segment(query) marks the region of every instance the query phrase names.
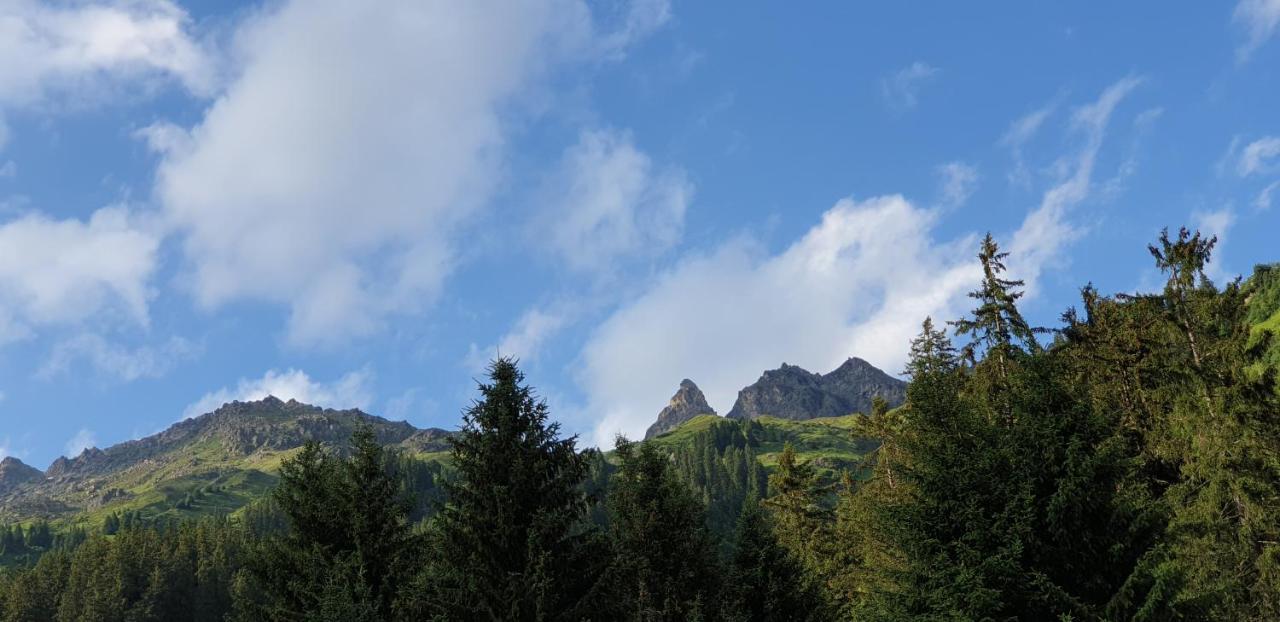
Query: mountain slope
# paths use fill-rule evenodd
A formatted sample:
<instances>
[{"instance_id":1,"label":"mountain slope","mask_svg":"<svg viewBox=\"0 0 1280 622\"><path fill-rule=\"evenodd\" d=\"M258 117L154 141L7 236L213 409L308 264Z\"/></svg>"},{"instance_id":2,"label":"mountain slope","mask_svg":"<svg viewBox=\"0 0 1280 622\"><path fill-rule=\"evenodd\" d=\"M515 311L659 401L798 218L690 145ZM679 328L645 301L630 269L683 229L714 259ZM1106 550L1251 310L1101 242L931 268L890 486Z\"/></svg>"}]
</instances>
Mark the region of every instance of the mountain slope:
<instances>
[{"instance_id":1,"label":"mountain slope","mask_svg":"<svg viewBox=\"0 0 1280 622\"><path fill-rule=\"evenodd\" d=\"M331 410L270 397L254 402L232 402L211 413L185 420L158 434L105 449L90 448L75 458L59 458L43 473L30 468L16 485L0 485L0 520L44 518L77 523L91 523L107 513L136 509L149 517L195 515L232 512L266 493L274 484L280 462L312 439L342 451L357 424L371 425L379 441L415 456L439 458L446 450L449 433L438 429L421 430L405 422L393 422L355 410Z\"/></svg>"},{"instance_id":2,"label":"mountain slope","mask_svg":"<svg viewBox=\"0 0 1280 622\"><path fill-rule=\"evenodd\" d=\"M906 383L890 376L862 359L853 357L828 374L821 375L784 363L779 369L766 371L757 382L741 390L727 417L738 419L755 419L766 416L792 420L840 417L856 412L868 413L874 396L885 398L891 407L899 405L905 400Z\"/></svg>"}]
</instances>

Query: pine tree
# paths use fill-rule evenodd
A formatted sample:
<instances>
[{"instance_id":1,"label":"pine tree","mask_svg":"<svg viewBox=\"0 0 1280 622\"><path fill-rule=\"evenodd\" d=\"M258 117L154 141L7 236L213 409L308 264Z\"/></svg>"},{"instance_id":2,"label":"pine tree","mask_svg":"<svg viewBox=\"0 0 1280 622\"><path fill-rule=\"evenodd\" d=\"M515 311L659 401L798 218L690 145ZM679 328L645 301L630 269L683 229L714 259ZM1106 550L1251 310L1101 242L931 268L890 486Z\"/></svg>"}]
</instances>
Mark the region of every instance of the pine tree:
<instances>
[{"instance_id":1,"label":"pine tree","mask_svg":"<svg viewBox=\"0 0 1280 622\"><path fill-rule=\"evenodd\" d=\"M904 373L911 377L929 373L941 373L949 371L955 367L957 363L956 351L944 330L934 328L932 317L926 317L922 324L921 334L911 341L909 363Z\"/></svg>"},{"instance_id":2,"label":"pine tree","mask_svg":"<svg viewBox=\"0 0 1280 622\"><path fill-rule=\"evenodd\" d=\"M502 358L489 365L489 381L478 386L482 397L466 412L462 431L452 440L452 463L457 478L445 484L447 501L433 520L431 561L417 579L417 595L403 606L423 618L435 615L452 620L575 620L597 616L601 602L601 565L608 561L599 536L586 521L588 501L581 489L588 467L588 459L575 451L575 438L560 438L558 424L549 422L547 406L533 394L513 360Z\"/></svg>"},{"instance_id":3,"label":"pine tree","mask_svg":"<svg viewBox=\"0 0 1280 622\"><path fill-rule=\"evenodd\" d=\"M262 601L241 603L241 608L259 617L275 620L310 619L341 619L347 622L389 620L416 551L407 521L411 503L403 497L401 483L389 469L394 460L385 455L368 426L360 426L352 435L352 456L344 461L328 454L316 442L307 443L299 454L281 464L281 482L272 496L287 517L289 528L284 535L269 538L250 564ZM230 581L231 569L216 571L221 581Z\"/></svg>"},{"instance_id":4,"label":"pine tree","mask_svg":"<svg viewBox=\"0 0 1280 622\"><path fill-rule=\"evenodd\" d=\"M759 622L815 621L833 619L832 612L828 610L823 593L801 563L779 544L768 515L754 497L747 501L738 520L726 585L723 609L727 620Z\"/></svg>"},{"instance_id":5,"label":"pine tree","mask_svg":"<svg viewBox=\"0 0 1280 622\"><path fill-rule=\"evenodd\" d=\"M1040 349L1033 333L1038 331L1029 326L1016 307L1016 303L1024 294L1017 289L1024 286L1024 281L1004 279L1000 276L1007 270L1004 261L1010 253L1001 251L989 232L982 242L978 256L983 274L981 287L968 295L979 302L979 306L973 310L971 319L964 319L953 322L957 335L972 335L972 342L964 348L965 357L973 361L980 347L984 350L993 350L999 364L1003 364L1003 358L1010 347L1021 347L1031 351Z\"/></svg>"},{"instance_id":6,"label":"pine tree","mask_svg":"<svg viewBox=\"0 0 1280 622\"><path fill-rule=\"evenodd\" d=\"M613 544L615 564L610 575L618 587L617 599L624 619L640 622L706 619L715 612L719 594L719 570L714 545L707 527L704 506L672 471L668 456L651 443L636 444L619 437L615 452L620 464L610 491L610 538Z\"/></svg>"}]
</instances>

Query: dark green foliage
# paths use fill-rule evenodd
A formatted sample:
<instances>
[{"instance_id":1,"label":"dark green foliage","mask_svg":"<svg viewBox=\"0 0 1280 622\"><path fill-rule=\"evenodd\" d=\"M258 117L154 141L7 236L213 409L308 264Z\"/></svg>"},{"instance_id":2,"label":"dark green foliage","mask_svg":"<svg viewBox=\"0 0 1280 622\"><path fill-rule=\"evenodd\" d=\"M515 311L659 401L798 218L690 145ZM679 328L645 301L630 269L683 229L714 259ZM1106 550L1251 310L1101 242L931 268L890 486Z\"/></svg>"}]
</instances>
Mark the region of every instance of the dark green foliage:
<instances>
[{"instance_id":1,"label":"dark green foliage","mask_svg":"<svg viewBox=\"0 0 1280 622\"><path fill-rule=\"evenodd\" d=\"M690 443L680 445L675 448L671 460L677 475L693 490L706 508L708 524L715 535L726 542L731 537L746 500L750 497L764 498L767 487L767 473L757 460L756 449L759 445L762 426L758 421L726 420L714 422L707 430L695 435Z\"/></svg>"},{"instance_id":2,"label":"dark green foliage","mask_svg":"<svg viewBox=\"0 0 1280 622\"><path fill-rule=\"evenodd\" d=\"M615 451L621 465L610 489L610 536L614 550L614 565L609 576L617 589L616 604L620 609L619 619L642 621L671 621L709 619L715 616L719 597L719 567L713 541L707 528L704 507L670 468L670 456L651 443L633 444L620 437Z\"/></svg>"},{"instance_id":3,"label":"dark green foliage","mask_svg":"<svg viewBox=\"0 0 1280 622\"><path fill-rule=\"evenodd\" d=\"M500 358L489 367L489 382L479 385L481 396L465 414L462 432L452 439L452 467L457 478L445 483L446 501L428 529L432 544L428 562L420 573L415 594L404 603L405 610L419 617L437 616L451 620L577 620L600 615L603 566L609 561L600 536L587 519L589 502L581 487L588 472L589 458L575 451L575 438L560 438L557 424L549 422L546 403L536 398L513 361Z\"/></svg>"},{"instance_id":4,"label":"dark green foliage","mask_svg":"<svg viewBox=\"0 0 1280 622\"><path fill-rule=\"evenodd\" d=\"M367 429L345 444L310 444L285 464L272 498L251 503L233 519L176 522L171 511L117 511L104 516L99 534L38 521L0 526L0 620L898 620L1163 621L1280 620L1280 277L1273 266L1219 287L1204 275L1215 242L1185 230L1161 236L1150 252L1168 279L1162 292L1109 297L1084 289L1081 311L1069 310L1050 344L1042 345L1017 309L1020 282L1002 278L1006 256L988 235L980 250L983 282L972 315L953 324L970 342L957 354L929 319L912 345L906 404L891 410L882 399L852 426L822 428L822 436L782 430L759 421L701 421L640 445L621 441L612 457L561 436L513 362L499 359L469 412L447 467L382 449ZM837 434L867 440L864 462L803 452L788 442L768 474L756 453L764 447L795 440L805 451ZM168 503L186 511L207 506L221 492L221 479L168 490Z\"/></svg>"},{"instance_id":5,"label":"dark green foliage","mask_svg":"<svg viewBox=\"0 0 1280 622\"><path fill-rule=\"evenodd\" d=\"M34 566L0 581L0 621L55 620L62 622L99 621L161 622L170 620L221 621L233 610L229 590L232 576L238 571L246 541L241 531L228 523L210 520L166 529L133 528L111 537L93 536L71 551L56 550L42 556Z\"/></svg>"},{"instance_id":6,"label":"dark green foliage","mask_svg":"<svg viewBox=\"0 0 1280 622\"><path fill-rule=\"evenodd\" d=\"M404 496L402 481L390 470L394 462L375 441L371 428L359 427L353 435L351 456L343 459L332 456L316 443L308 443L298 455L282 464L279 486L272 497L287 518L287 532L267 538L248 566L256 585L242 595L242 615L274 620L315 619L357 621L390 619L392 607L411 568L415 547L408 518L412 502Z\"/></svg>"},{"instance_id":7,"label":"dark green foliage","mask_svg":"<svg viewBox=\"0 0 1280 622\"><path fill-rule=\"evenodd\" d=\"M813 621L834 619L821 590L801 563L779 543L769 516L753 497L745 504L737 524L724 592L723 611L725 620L763 622Z\"/></svg>"}]
</instances>

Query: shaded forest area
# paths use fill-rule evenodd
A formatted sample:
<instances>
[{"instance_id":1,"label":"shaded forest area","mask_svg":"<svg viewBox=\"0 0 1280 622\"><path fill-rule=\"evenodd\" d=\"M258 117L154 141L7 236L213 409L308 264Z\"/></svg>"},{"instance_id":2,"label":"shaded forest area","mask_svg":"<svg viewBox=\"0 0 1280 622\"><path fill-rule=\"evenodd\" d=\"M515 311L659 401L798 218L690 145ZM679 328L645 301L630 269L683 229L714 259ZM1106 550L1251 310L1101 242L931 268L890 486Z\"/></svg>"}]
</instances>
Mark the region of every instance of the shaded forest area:
<instances>
[{"instance_id":1,"label":"shaded forest area","mask_svg":"<svg viewBox=\"0 0 1280 622\"><path fill-rule=\"evenodd\" d=\"M894 410L879 402L852 433L880 441L863 468L834 481L788 447L768 472L754 456L762 429L754 422L720 421L683 447L620 440L612 455L579 448L563 435L512 360L495 361L455 440L448 470L428 472L377 444L368 430L356 432L350 453L338 455L313 442L284 464L275 494L234 518L157 525L122 516L98 533L53 534L46 525L0 529L0 552L26 561L0 575L0 620L116 621L183 620L1018 620L1039 621L1280 620L1280 407L1275 376L1280 357L1280 270L1260 266L1249 279L1216 285L1204 274L1215 242L1184 230L1161 238L1149 250L1168 281L1160 293L1106 296L1087 286L1053 331L1030 326L1017 309L1023 283L1005 277L1005 256L988 235L979 252L983 275L972 314L945 327L926 320L911 347L907 404Z\"/></svg>"}]
</instances>

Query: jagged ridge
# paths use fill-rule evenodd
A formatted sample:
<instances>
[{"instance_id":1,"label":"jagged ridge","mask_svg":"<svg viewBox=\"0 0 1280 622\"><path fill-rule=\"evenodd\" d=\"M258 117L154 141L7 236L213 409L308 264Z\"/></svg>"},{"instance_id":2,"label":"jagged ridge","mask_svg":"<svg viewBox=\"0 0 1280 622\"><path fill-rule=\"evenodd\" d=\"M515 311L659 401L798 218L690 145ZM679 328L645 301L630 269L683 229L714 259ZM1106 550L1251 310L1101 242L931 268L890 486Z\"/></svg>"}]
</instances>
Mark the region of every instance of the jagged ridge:
<instances>
[{"instance_id":1,"label":"jagged ridge","mask_svg":"<svg viewBox=\"0 0 1280 622\"><path fill-rule=\"evenodd\" d=\"M887 374L860 358L852 357L836 369L824 375L813 373L797 366L783 363L779 369L766 371L757 382L741 390L733 407L726 416L731 418L750 419L768 416L794 420L844 416L856 412L869 413L874 396L882 396L893 408L905 401L906 383Z\"/></svg>"}]
</instances>

